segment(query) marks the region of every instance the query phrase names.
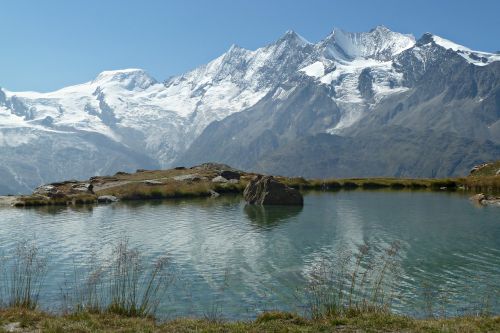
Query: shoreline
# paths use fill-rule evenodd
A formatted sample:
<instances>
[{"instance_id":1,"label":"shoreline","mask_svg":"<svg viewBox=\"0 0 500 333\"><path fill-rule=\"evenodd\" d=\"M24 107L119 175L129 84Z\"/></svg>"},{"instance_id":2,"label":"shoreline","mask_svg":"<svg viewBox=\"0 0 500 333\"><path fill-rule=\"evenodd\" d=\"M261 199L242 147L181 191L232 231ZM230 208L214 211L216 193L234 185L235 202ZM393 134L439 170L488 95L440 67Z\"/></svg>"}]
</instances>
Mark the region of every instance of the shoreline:
<instances>
[{"instance_id":1,"label":"shoreline","mask_svg":"<svg viewBox=\"0 0 500 333\"><path fill-rule=\"evenodd\" d=\"M58 206L92 204L99 202L168 199L191 198L217 196L228 193L241 194L250 180L257 174L238 170L222 164L208 163L190 168L181 167L164 170L138 170L134 173L119 172L112 176L96 176L84 181L70 180L41 186L29 195L0 196L0 206L28 207L39 206ZM290 187L303 191L312 190L328 191L343 190L377 190L381 189L394 190L420 190L449 192L454 191L465 191L473 194L483 192L490 194L500 193L500 176L485 176L481 175L455 178L396 178L382 177L360 178L330 179L307 179L300 177L290 177L274 176L274 178ZM233 178L226 179L220 175Z\"/></svg>"}]
</instances>

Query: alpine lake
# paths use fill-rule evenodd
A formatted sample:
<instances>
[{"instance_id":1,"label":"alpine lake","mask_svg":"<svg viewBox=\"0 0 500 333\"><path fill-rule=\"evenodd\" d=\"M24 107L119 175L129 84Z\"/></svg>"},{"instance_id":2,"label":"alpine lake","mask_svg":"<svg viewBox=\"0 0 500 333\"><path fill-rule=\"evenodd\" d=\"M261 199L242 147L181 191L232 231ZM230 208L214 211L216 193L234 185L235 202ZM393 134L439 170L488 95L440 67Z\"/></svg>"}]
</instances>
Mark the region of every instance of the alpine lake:
<instances>
[{"instance_id":1,"label":"alpine lake","mask_svg":"<svg viewBox=\"0 0 500 333\"><path fill-rule=\"evenodd\" d=\"M63 207L18 208L0 207L0 256L10 256L21 241L32 240L47 258L47 271L40 294L40 307L54 312L62 308L64 286L70 281L84 278L83 274L75 274L97 260L104 264L118 241L125 239L143 255L146 265L166 254L174 278L159 307L158 317L203 316L215 311L230 319L251 319L259 312L273 309L306 312L302 291L310 282L312 274L327 260L357 251L362 243L382 252L394 242L398 242L398 268L390 305L394 312L420 317L425 315L432 303L432 312L442 311L447 315L459 315L471 311L487 297L490 312L500 314L500 207L476 207L464 192L399 191L381 190L344 190L333 192L312 191L304 193L304 207L267 207L246 205L241 196L224 195L218 198L121 202L110 204Z\"/></svg>"}]
</instances>

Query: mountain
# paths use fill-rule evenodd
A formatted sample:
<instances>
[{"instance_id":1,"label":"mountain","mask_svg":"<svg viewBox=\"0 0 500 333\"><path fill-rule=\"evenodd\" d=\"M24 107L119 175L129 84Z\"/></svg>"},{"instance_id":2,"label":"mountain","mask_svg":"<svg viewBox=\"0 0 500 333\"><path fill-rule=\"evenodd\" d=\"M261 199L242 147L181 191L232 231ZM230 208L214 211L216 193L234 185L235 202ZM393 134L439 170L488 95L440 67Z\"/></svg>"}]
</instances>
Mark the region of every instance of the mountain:
<instances>
[{"instance_id":1,"label":"mountain","mask_svg":"<svg viewBox=\"0 0 500 333\"><path fill-rule=\"evenodd\" d=\"M347 33L337 30L315 46L315 59L298 71L305 75L291 77L271 91L252 107L209 125L180 158L179 163L190 164L205 160L214 160L255 171L314 177L360 177L379 176L440 177L464 175L473 165L486 160L496 160L500 154L500 55L469 50L435 35L426 34L418 40L379 27L367 33Z\"/></svg>"},{"instance_id":2,"label":"mountain","mask_svg":"<svg viewBox=\"0 0 500 333\"><path fill-rule=\"evenodd\" d=\"M93 81L47 93L0 91L0 193L25 193L40 184L67 178L81 178L141 168L159 168L210 161L224 162L239 168L290 175L325 176L444 176L460 174L476 163L489 159L499 159L500 129L500 55L474 51L431 34L426 34L419 39L379 26L368 32L352 33L336 29L319 43L311 43L290 30L275 42L253 51L233 45L227 52L209 63L160 83L140 68L102 72Z\"/></svg>"}]
</instances>

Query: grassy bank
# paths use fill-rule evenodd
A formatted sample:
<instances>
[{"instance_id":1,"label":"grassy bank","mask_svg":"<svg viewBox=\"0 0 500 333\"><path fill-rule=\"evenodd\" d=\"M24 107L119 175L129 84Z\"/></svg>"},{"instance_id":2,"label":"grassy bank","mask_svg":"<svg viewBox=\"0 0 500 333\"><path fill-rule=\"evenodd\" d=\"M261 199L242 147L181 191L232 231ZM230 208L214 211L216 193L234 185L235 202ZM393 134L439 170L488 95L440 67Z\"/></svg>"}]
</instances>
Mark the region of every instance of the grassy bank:
<instances>
[{"instance_id":1,"label":"grassy bank","mask_svg":"<svg viewBox=\"0 0 500 333\"><path fill-rule=\"evenodd\" d=\"M490 194L500 194L500 161L484 164L478 169L473 171L469 177L464 178L463 182L466 189L476 192L482 192Z\"/></svg>"},{"instance_id":2,"label":"grassy bank","mask_svg":"<svg viewBox=\"0 0 500 333\"><path fill-rule=\"evenodd\" d=\"M91 204L96 202L99 196L110 195L122 200L144 200L207 197L213 195L215 191L220 194L229 193L242 193L249 182L256 174L233 169L231 167L218 164L204 164L191 168L178 168L166 170L139 170L134 173L119 172L112 176L93 177L85 182L71 181L53 184L56 188L55 193L35 193L31 195L18 197L13 205L21 207L30 206ZM297 177L286 177L276 176L276 178L289 186L303 190L353 190L357 189L368 190L384 189L395 190L415 190L448 191L462 190L479 193L495 194L500 192L500 175L496 175L500 167L500 162L486 165L468 177L436 179L426 178L417 179L411 178L381 178L315 179L308 179ZM220 175L225 169L238 174L240 178L233 182L214 182L213 179ZM82 192L78 190L89 184L93 186L93 192Z\"/></svg>"},{"instance_id":3,"label":"grassy bank","mask_svg":"<svg viewBox=\"0 0 500 333\"><path fill-rule=\"evenodd\" d=\"M455 190L464 185L464 178L429 179L381 178L358 178L336 179L314 179L292 178L286 178L282 177L281 180L290 186L303 189L324 190L333 190L372 189L389 189L400 190L404 189L415 190L420 190L424 189L431 190Z\"/></svg>"},{"instance_id":4,"label":"grassy bank","mask_svg":"<svg viewBox=\"0 0 500 333\"><path fill-rule=\"evenodd\" d=\"M381 313L359 314L347 316L310 320L290 313L276 312L263 313L253 321L212 321L204 319L196 319L182 318L160 323L148 318L134 318L110 314L102 314L82 313L57 316L37 311L9 308L0 311L0 332L135 332L361 332L496 332L500 331L500 317L466 317L446 319L430 319L420 320L407 317Z\"/></svg>"},{"instance_id":5,"label":"grassy bank","mask_svg":"<svg viewBox=\"0 0 500 333\"><path fill-rule=\"evenodd\" d=\"M478 193L496 194L500 194L500 176L486 176L484 177L470 177L464 180L464 186L467 190Z\"/></svg>"}]
</instances>

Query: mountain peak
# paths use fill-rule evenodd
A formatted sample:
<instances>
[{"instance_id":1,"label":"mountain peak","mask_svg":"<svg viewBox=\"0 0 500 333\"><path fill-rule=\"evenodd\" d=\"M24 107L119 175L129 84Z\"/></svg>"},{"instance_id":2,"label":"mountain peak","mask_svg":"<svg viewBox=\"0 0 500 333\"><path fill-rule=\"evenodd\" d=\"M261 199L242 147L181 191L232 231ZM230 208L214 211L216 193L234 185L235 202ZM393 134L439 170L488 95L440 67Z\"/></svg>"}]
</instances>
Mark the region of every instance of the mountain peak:
<instances>
[{"instance_id":1,"label":"mountain peak","mask_svg":"<svg viewBox=\"0 0 500 333\"><path fill-rule=\"evenodd\" d=\"M394 32L381 24L367 32L348 32L336 27L331 34L322 43L334 48L339 48L350 58L364 57L362 58L372 58L385 61L407 49L415 45L415 38L411 35Z\"/></svg>"},{"instance_id":2,"label":"mountain peak","mask_svg":"<svg viewBox=\"0 0 500 333\"><path fill-rule=\"evenodd\" d=\"M228 49L228 53L229 52L240 49L240 47L236 44L231 44L230 48Z\"/></svg>"},{"instance_id":3,"label":"mountain peak","mask_svg":"<svg viewBox=\"0 0 500 333\"><path fill-rule=\"evenodd\" d=\"M500 55L488 52L476 51L462 45L456 43L444 38L430 33L426 33L417 41L416 46L422 47L422 46L431 44L435 47L439 47L448 50L450 50L461 56L463 58L468 62L475 65L482 66L487 65L493 62L500 61Z\"/></svg>"},{"instance_id":4,"label":"mountain peak","mask_svg":"<svg viewBox=\"0 0 500 333\"><path fill-rule=\"evenodd\" d=\"M382 32L386 33L388 32L392 32L391 30L384 25L377 25L377 26L373 28L369 31L370 33L377 32Z\"/></svg>"},{"instance_id":5,"label":"mountain peak","mask_svg":"<svg viewBox=\"0 0 500 333\"><path fill-rule=\"evenodd\" d=\"M292 30L287 30L283 36L277 41L278 45L280 43L286 42L289 43L293 43L297 45L303 46L307 45L311 43L301 36L294 31Z\"/></svg>"},{"instance_id":6,"label":"mountain peak","mask_svg":"<svg viewBox=\"0 0 500 333\"><path fill-rule=\"evenodd\" d=\"M141 69L134 68L115 70L109 70L101 72L91 83L101 86L114 85L118 85L128 90L141 89L146 89L150 86L157 83L157 81L145 71Z\"/></svg>"},{"instance_id":7,"label":"mountain peak","mask_svg":"<svg viewBox=\"0 0 500 333\"><path fill-rule=\"evenodd\" d=\"M421 46L433 42L433 34L429 32L425 32L417 41L416 44L417 46Z\"/></svg>"},{"instance_id":8,"label":"mountain peak","mask_svg":"<svg viewBox=\"0 0 500 333\"><path fill-rule=\"evenodd\" d=\"M242 53L250 52L249 50L242 47L236 44L232 44L226 53L227 54L238 53Z\"/></svg>"}]
</instances>

